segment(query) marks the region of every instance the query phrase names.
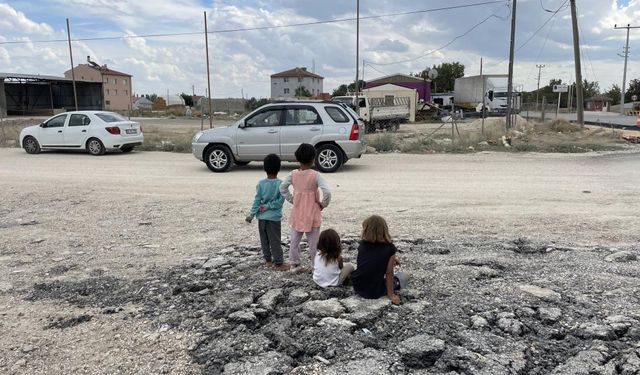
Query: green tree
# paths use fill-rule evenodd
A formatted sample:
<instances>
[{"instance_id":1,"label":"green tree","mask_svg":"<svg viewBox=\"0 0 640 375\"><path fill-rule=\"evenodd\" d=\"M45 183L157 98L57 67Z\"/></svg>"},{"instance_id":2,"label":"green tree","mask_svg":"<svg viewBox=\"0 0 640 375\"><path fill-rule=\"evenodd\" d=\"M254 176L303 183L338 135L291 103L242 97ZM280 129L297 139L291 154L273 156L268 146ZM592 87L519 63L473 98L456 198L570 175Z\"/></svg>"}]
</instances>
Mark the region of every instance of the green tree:
<instances>
[{"instance_id":1,"label":"green tree","mask_svg":"<svg viewBox=\"0 0 640 375\"><path fill-rule=\"evenodd\" d=\"M341 84L339 87L333 90L332 96L346 96L348 91L348 86L345 84Z\"/></svg>"},{"instance_id":2,"label":"green tree","mask_svg":"<svg viewBox=\"0 0 640 375\"><path fill-rule=\"evenodd\" d=\"M154 102L157 97L158 97L157 94L146 94L145 97L152 102Z\"/></svg>"},{"instance_id":3,"label":"green tree","mask_svg":"<svg viewBox=\"0 0 640 375\"><path fill-rule=\"evenodd\" d=\"M184 101L186 106L192 107L194 105L193 100L193 96L185 93L182 93L180 96L182 97Z\"/></svg>"},{"instance_id":4,"label":"green tree","mask_svg":"<svg viewBox=\"0 0 640 375\"><path fill-rule=\"evenodd\" d=\"M270 102L270 100L265 98L255 99L257 98L253 97L249 99L248 99L245 105L247 111L252 111Z\"/></svg>"},{"instance_id":5,"label":"green tree","mask_svg":"<svg viewBox=\"0 0 640 375\"><path fill-rule=\"evenodd\" d=\"M435 65L431 68L427 68L420 72L412 75L419 78L428 79L428 71L431 69L436 69L439 75L432 81L434 86L434 92L451 92L454 88L455 79L458 78L464 77L464 72L465 66L459 62L455 62L449 63L445 62L438 65Z\"/></svg>"},{"instance_id":6,"label":"green tree","mask_svg":"<svg viewBox=\"0 0 640 375\"><path fill-rule=\"evenodd\" d=\"M613 84L611 88L603 94L609 97L613 100L613 105L617 104L620 102L621 94L621 90L619 86L615 84Z\"/></svg>"},{"instance_id":7,"label":"green tree","mask_svg":"<svg viewBox=\"0 0 640 375\"><path fill-rule=\"evenodd\" d=\"M352 82L348 84L342 84L337 88L333 90L332 96L344 96L355 93L355 82ZM366 85L366 82L363 80L359 80L359 88L361 92Z\"/></svg>"},{"instance_id":8,"label":"green tree","mask_svg":"<svg viewBox=\"0 0 640 375\"><path fill-rule=\"evenodd\" d=\"M639 98L640 98L640 79L634 79L629 82L629 86L627 90L625 92L625 102L631 102L632 100L632 96L635 95Z\"/></svg>"},{"instance_id":9,"label":"green tree","mask_svg":"<svg viewBox=\"0 0 640 375\"><path fill-rule=\"evenodd\" d=\"M309 91L305 86L299 86L296 90L295 92L295 96L298 97L311 97L312 95Z\"/></svg>"}]
</instances>

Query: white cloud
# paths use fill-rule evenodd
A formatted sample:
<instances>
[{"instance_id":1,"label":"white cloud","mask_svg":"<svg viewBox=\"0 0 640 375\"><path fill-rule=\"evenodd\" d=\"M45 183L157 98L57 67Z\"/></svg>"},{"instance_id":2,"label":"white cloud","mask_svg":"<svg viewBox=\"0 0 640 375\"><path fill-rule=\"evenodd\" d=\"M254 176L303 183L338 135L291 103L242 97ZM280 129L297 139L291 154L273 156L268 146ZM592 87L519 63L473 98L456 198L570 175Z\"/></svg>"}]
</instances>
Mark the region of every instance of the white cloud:
<instances>
[{"instance_id":1,"label":"white cloud","mask_svg":"<svg viewBox=\"0 0 640 375\"><path fill-rule=\"evenodd\" d=\"M8 31L13 30L18 30L26 32L26 33L35 34L49 35L53 33L52 27L45 23L38 23L33 21L26 17L24 13L16 10L8 4L0 4L0 30Z\"/></svg>"}]
</instances>

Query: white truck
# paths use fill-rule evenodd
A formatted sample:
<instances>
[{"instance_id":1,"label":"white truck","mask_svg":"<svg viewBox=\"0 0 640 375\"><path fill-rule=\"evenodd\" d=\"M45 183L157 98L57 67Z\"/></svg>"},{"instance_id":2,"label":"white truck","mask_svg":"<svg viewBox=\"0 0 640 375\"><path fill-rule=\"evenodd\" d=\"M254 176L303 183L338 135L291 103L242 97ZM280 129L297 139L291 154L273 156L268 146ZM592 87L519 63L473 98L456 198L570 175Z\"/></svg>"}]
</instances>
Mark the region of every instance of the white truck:
<instances>
[{"instance_id":1,"label":"white truck","mask_svg":"<svg viewBox=\"0 0 640 375\"><path fill-rule=\"evenodd\" d=\"M482 105L484 100L485 111L489 114L505 114L507 106L507 97L508 75L504 74L490 74L465 77L455 79L454 88L454 103L456 108L460 108L469 111L482 112ZM518 113L521 106L521 97L520 93L514 91L512 94L513 102L512 108Z\"/></svg>"},{"instance_id":2,"label":"white truck","mask_svg":"<svg viewBox=\"0 0 640 375\"><path fill-rule=\"evenodd\" d=\"M340 102L348 105L355 109L357 108L357 112L364 121L366 125L367 132L374 132L378 129L383 130L398 130L400 123L409 121L411 113L409 97L399 97L395 96L381 97L375 97L359 96L357 107L355 101L355 96L338 96L332 98L332 101Z\"/></svg>"}]
</instances>

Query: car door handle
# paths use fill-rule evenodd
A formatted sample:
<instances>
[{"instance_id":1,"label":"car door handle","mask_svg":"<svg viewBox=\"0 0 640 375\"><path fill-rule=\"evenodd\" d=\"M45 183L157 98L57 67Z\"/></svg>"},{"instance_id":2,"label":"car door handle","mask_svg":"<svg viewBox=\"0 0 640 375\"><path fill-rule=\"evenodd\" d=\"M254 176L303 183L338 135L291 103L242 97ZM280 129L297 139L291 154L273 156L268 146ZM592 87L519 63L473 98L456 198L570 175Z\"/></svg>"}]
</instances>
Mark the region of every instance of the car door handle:
<instances>
[{"instance_id":1,"label":"car door handle","mask_svg":"<svg viewBox=\"0 0 640 375\"><path fill-rule=\"evenodd\" d=\"M62 130L59 130L56 132L61 133L62 133Z\"/></svg>"},{"instance_id":2,"label":"car door handle","mask_svg":"<svg viewBox=\"0 0 640 375\"><path fill-rule=\"evenodd\" d=\"M309 129L311 130L309 131L317 131L322 130L318 127L313 127Z\"/></svg>"},{"instance_id":3,"label":"car door handle","mask_svg":"<svg viewBox=\"0 0 640 375\"><path fill-rule=\"evenodd\" d=\"M269 129L268 133L272 133L271 134L279 132L276 130L272 130L274 129L270 130Z\"/></svg>"},{"instance_id":4,"label":"car door handle","mask_svg":"<svg viewBox=\"0 0 640 375\"><path fill-rule=\"evenodd\" d=\"M86 130L85 130L80 131L86 133Z\"/></svg>"}]
</instances>

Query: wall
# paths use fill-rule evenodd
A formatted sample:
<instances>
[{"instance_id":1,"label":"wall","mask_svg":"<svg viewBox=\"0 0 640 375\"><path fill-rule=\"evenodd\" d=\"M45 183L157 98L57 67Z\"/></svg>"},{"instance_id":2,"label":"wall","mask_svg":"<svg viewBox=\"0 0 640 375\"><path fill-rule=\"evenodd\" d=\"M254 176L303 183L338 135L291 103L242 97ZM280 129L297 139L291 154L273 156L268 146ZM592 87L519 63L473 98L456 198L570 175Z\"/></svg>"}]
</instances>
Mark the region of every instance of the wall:
<instances>
[{"instance_id":1,"label":"wall","mask_svg":"<svg viewBox=\"0 0 640 375\"><path fill-rule=\"evenodd\" d=\"M302 77L300 82L298 77L271 77L271 99L284 98L294 98L297 87L303 86L314 96L321 94L323 91L323 79L308 77ZM287 93L283 92L286 88L290 91Z\"/></svg>"},{"instance_id":2,"label":"wall","mask_svg":"<svg viewBox=\"0 0 640 375\"><path fill-rule=\"evenodd\" d=\"M117 75L109 75L105 74L103 77L104 98L105 102L105 109L110 110L116 110L123 111L128 110L131 103L131 81L130 77Z\"/></svg>"}]
</instances>

